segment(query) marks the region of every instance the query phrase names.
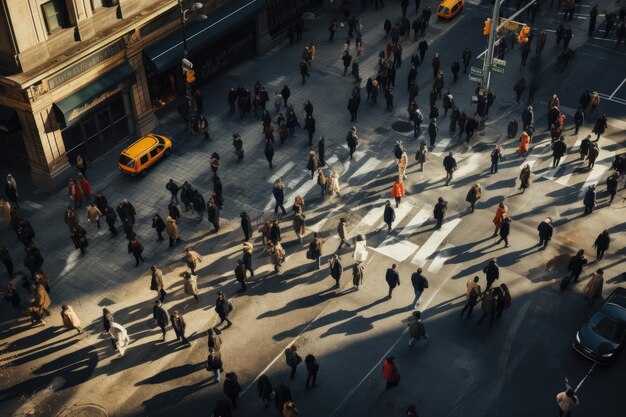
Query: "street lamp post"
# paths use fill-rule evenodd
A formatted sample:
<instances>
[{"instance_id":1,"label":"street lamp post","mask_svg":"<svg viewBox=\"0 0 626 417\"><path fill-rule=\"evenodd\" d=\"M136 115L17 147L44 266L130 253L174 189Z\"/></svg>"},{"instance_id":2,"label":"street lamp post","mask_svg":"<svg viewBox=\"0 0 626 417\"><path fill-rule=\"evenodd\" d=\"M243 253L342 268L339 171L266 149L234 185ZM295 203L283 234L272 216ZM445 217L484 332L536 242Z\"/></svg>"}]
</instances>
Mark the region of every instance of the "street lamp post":
<instances>
[{"instance_id":1,"label":"street lamp post","mask_svg":"<svg viewBox=\"0 0 626 417\"><path fill-rule=\"evenodd\" d=\"M180 11L182 27L183 42L184 54L182 62L182 67L185 79L185 92L187 104L188 130L190 134L194 135L199 133L197 118L197 104L194 97L193 84L195 81L195 73L193 69L193 64L188 59L188 51L186 30L185 23L192 17L187 14L200 10L205 6L202 3L198 2L193 3L189 9L184 9L183 4L183 0L178 0L178 4ZM205 15L197 15L198 18L203 20L207 18Z\"/></svg>"}]
</instances>

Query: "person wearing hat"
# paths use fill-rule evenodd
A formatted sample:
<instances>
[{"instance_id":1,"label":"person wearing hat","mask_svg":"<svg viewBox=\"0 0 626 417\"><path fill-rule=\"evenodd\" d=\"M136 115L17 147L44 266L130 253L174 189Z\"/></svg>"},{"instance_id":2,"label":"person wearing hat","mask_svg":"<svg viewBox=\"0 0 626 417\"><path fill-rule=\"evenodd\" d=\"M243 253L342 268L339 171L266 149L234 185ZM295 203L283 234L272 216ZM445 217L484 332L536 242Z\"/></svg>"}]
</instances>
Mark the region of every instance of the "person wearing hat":
<instances>
[{"instance_id":1,"label":"person wearing hat","mask_svg":"<svg viewBox=\"0 0 626 417\"><path fill-rule=\"evenodd\" d=\"M285 356L286 364L291 368L290 379L294 379L297 367L302 361L302 358L298 355L297 350L297 346L294 344L287 348L284 352Z\"/></svg>"}]
</instances>

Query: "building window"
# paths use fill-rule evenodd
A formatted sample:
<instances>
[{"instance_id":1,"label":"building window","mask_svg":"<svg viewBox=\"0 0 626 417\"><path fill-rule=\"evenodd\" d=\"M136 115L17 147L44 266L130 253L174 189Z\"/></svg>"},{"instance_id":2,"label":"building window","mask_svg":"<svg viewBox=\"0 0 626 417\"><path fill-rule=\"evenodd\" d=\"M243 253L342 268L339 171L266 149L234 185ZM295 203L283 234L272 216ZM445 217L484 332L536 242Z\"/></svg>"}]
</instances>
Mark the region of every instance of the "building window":
<instances>
[{"instance_id":1,"label":"building window","mask_svg":"<svg viewBox=\"0 0 626 417\"><path fill-rule=\"evenodd\" d=\"M119 0L92 0L92 6L94 11L100 8L117 6L119 4Z\"/></svg>"},{"instance_id":2,"label":"building window","mask_svg":"<svg viewBox=\"0 0 626 417\"><path fill-rule=\"evenodd\" d=\"M52 0L43 3L41 6L48 33L51 34L63 28L68 27L68 21L67 10L63 0Z\"/></svg>"}]
</instances>

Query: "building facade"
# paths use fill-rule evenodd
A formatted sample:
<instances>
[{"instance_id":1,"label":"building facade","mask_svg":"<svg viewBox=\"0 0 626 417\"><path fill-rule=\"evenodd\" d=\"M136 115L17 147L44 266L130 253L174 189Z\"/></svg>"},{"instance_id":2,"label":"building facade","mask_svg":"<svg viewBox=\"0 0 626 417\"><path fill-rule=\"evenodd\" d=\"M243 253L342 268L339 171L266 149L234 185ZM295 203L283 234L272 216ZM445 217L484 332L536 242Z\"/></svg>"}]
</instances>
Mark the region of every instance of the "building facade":
<instances>
[{"instance_id":1,"label":"building facade","mask_svg":"<svg viewBox=\"0 0 626 417\"><path fill-rule=\"evenodd\" d=\"M54 190L66 182L78 153L92 161L119 143L149 132L158 125L157 110L185 93L181 62L184 53L181 11L191 8L192 1L180 0L0 0L0 164L4 169L28 171L35 185L41 189ZM188 20L185 25L188 59L193 62L197 81L200 85L247 58L267 52L286 27L305 11L320 8L323 0L205 0L203 9L194 12L208 17L200 21Z\"/></svg>"}]
</instances>

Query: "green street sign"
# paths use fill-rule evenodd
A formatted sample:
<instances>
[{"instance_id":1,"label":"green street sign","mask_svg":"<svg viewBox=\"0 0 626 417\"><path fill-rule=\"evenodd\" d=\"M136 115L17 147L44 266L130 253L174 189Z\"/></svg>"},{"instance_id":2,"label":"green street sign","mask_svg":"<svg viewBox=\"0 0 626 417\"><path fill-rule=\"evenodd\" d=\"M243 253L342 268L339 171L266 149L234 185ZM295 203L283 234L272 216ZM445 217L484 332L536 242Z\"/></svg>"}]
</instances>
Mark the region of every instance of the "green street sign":
<instances>
[{"instance_id":1,"label":"green street sign","mask_svg":"<svg viewBox=\"0 0 626 417\"><path fill-rule=\"evenodd\" d=\"M491 72L503 75L504 73L504 67L496 66L498 65L493 65L491 69Z\"/></svg>"},{"instance_id":2,"label":"green street sign","mask_svg":"<svg viewBox=\"0 0 626 417\"><path fill-rule=\"evenodd\" d=\"M483 68L473 67L474 66L470 67L470 74L475 76L478 77L483 77Z\"/></svg>"}]
</instances>

